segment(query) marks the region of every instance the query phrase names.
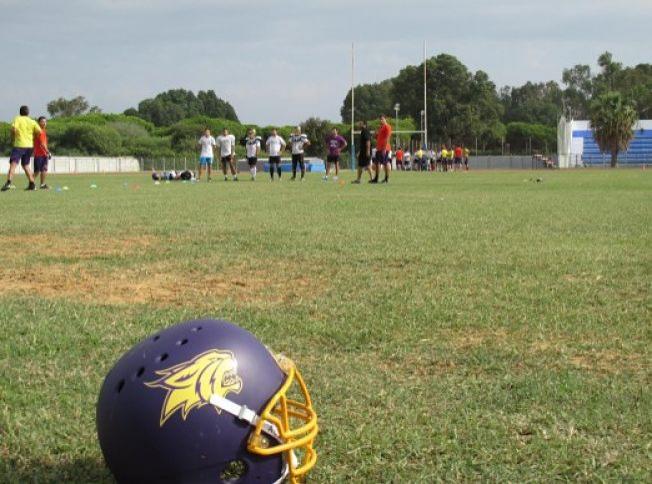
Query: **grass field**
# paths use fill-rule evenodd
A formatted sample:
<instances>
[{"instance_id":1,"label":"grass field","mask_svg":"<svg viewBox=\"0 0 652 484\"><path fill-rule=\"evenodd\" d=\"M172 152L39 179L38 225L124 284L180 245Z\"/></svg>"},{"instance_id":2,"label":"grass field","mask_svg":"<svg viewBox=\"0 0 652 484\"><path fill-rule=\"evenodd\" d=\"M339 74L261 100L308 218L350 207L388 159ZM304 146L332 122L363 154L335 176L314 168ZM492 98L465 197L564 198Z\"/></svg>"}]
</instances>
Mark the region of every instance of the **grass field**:
<instances>
[{"instance_id":1,"label":"grass field","mask_svg":"<svg viewBox=\"0 0 652 484\"><path fill-rule=\"evenodd\" d=\"M111 482L96 441L94 412L101 381L113 363L130 346L160 328L185 319L207 316L226 318L248 328L273 349L293 357L307 381L320 418L319 461L310 482L384 482L581 480L586 481L652 481L651 275L652 173L638 170L590 172L479 172L444 174L397 173L389 186L324 183L314 174L304 183L271 183L262 175L257 182L153 185L146 176L52 177L52 186L67 185L70 190L29 193L18 190L0 195L4 210L0 240L4 249L0 278L0 482Z\"/></svg>"}]
</instances>

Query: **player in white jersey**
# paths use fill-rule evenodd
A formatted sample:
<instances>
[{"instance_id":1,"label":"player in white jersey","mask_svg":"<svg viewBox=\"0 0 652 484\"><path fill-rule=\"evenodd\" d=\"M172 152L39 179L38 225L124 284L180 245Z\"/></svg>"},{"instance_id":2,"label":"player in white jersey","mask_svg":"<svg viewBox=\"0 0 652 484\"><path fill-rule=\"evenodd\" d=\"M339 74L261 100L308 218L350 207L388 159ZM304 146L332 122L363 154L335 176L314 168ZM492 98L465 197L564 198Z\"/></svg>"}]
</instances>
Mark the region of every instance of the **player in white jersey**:
<instances>
[{"instance_id":1,"label":"player in white jersey","mask_svg":"<svg viewBox=\"0 0 652 484\"><path fill-rule=\"evenodd\" d=\"M248 130L247 137L245 140L246 155L249 166L252 181L255 181L257 170L258 155L259 155L261 147L261 138L258 136L256 136L256 130L252 128Z\"/></svg>"},{"instance_id":2,"label":"player in white jersey","mask_svg":"<svg viewBox=\"0 0 652 484\"><path fill-rule=\"evenodd\" d=\"M235 136L229 133L228 129L224 127L222 134L216 138L216 142L220 149L221 163L225 181L228 181L227 170L227 163L230 167L230 170L234 181L238 181L235 165Z\"/></svg>"},{"instance_id":3,"label":"player in white jersey","mask_svg":"<svg viewBox=\"0 0 652 484\"><path fill-rule=\"evenodd\" d=\"M281 153L286 146L286 142L282 137L278 135L277 130L273 128L272 135L266 140L266 150L269 156L269 169L272 182L274 179L274 171L276 170L279 180L281 179Z\"/></svg>"},{"instance_id":4,"label":"player in white jersey","mask_svg":"<svg viewBox=\"0 0 652 484\"><path fill-rule=\"evenodd\" d=\"M213 147L216 146L216 140L211 135L210 129L206 128L202 137L199 139L198 144L201 148L197 181L200 181L205 168L207 171L207 181L211 181L211 173L213 158Z\"/></svg>"},{"instance_id":5,"label":"player in white jersey","mask_svg":"<svg viewBox=\"0 0 652 484\"><path fill-rule=\"evenodd\" d=\"M303 181L305 176L305 172L304 151L306 147L310 145L310 141L308 139L306 134L302 134L300 126L297 126L294 130L289 140L291 148L292 158L292 176L291 181L296 179L297 164L300 166L301 174L301 181Z\"/></svg>"}]
</instances>

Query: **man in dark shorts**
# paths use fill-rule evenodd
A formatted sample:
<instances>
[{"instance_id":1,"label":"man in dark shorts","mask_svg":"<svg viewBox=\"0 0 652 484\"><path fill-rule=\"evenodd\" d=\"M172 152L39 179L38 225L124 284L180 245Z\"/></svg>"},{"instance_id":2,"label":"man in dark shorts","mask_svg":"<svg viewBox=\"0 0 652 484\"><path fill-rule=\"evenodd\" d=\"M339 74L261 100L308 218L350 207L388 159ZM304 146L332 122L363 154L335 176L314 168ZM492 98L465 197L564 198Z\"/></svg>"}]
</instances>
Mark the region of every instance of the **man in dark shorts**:
<instances>
[{"instance_id":1,"label":"man in dark shorts","mask_svg":"<svg viewBox=\"0 0 652 484\"><path fill-rule=\"evenodd\" d=\"M47 122L46 117L42 116L37 119L42 132L34 137L34 180L38 176L40 176L40 189L44 190L48 190L49 188L45 181L48 169L48 162L51 157L51 154L48 147L48 142L46 130Z\"/></svg>"},{"instance_id":2,"label":"man in dark shorts","mask_svg":"<svg viewBox=\"0 0 652 484\"><path fill-rule=\"evenodd\" d=\"M261 138L258 136L256 136L256 130L251 127L248 131L245 141L246 155L251 175L251 180L255 181L256 177L258 157L260 152L261 146Z\"/></svg>"},{"instance_id":3,"label":"man in dark shorts","mask_svg":"<svg viewBox=\"0 0 652 484\"><path fill-rule=\"evenodd\" d=\"M266 150L269 156L269 167L271 179L273 182L275 171L278 175L279 182L281 179L282 170L281 165L281 154L286 145L285 141L278 133L275 127L272 131L272 135L266 140Z\"/></svg>"},{"instance_id":4,"label":"man in dark shorts","mask_svg":"<svg viewBox=\"0 0 652 484\"><path fill-rule=\"evenodd\" d=\"M328 150L326 168L326 173L322 180L327 181L329 176L331 164L335 163L335 175L333 178L334 182L338 180L339 172L339 163L341 151L347 147L347 142L338 132L337 128L333 128L330 135L326 140Z\"/></svg>"},{"instance_id":5,"label":"man in dark shorts","mask_svg":"<svg viewBox=\"0 0 652 484\"><path fill-rule=\"evenodd\" d=\"M34 178L30 168L30 159L33 152L34 142L34 138L40 134L41 128L34 120L29 117L29 108L26 106L21 106L19 112L20 114L14 118L11 127L11 134L13 142L13 148L10 155L9 162L9 169L6 182L0 190L4 192L14 188L13 179L19 161L29 181L27 190L35 190Z\"/></svg>"},{"instance_id":6,"label":"man in dark shorts","mask_svg":"<svg viewBox=\"0 0 652 484\"><path fill-rule=\"evenodd\" d=\"M360 131L360 137L358 157L357 178L351 183L360 184L363 170L366 170L369 174L369 179L373 180L373 173L371 169L371 134L365 121L361 121L357 124Z\"/></svg>"},{"instance_id":7,"label":"man in dark shorts","mask_svg":"<svg viewBox=\"0 0 652 484\"><path fill-rule=\"evenodd\" d=\"M235 165L235 145L236 141L234 135L230 134L228 128L224 128L221 135L216 138L216 143L220 150L220 158L224 177L224 181L228 181L227 170L227 164L230 169L233 181L238 181L237 173Z\"/></svg>"},{"instance_id":8,"label":"man in dark shorts","mask_svg":"<svg viewBox=\"0 0 652 484\"><path fill-rule=\"evenodd\" d=\"M378 179L381 165L384 167L385 177L382 183L388 183L389 179L389 172L391 169L390 159L388 161L389 143L392 131L391 126L387 123L385 115L381 115L380 120L380 125L378 130L376 133L376 144L375 173L375 177L369 183L378 183Z\"/></svg>"},{"instance_id":9,"label":"man in dark shorts","mask_svg":"<svg viewBox=\"0 0 652 484\"><path fill-rule=\"evenodd\" d=\"M301 173L301 181L304 181L306 171L304 157L305 148L309 146L310 142L307 137L307 135L302 133L300 126L297 126L293 132L289 140L290 148L292 156L292 176L291 180L296 180L297 165L299 166Z\"/></svg>"},{"instance_id":10,"label":"man in dark shorts","mask_svg":"<svg viewBox=\"0 0 652 484\"><path fill-rule=\"evenodd\" d=\"M461 169L463 153L462 147L458 144L454 149L454 154L455 170L459 170Z\"/></svg>"}]
</instances>

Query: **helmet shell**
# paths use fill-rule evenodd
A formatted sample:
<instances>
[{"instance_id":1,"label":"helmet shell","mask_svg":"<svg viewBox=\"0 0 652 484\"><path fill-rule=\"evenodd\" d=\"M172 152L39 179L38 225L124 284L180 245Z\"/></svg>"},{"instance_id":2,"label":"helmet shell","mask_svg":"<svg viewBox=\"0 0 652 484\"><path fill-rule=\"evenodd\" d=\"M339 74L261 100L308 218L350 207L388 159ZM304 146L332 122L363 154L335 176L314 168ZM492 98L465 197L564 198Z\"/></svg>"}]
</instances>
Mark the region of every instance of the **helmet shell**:
<instances>
[{"instance_id":1,"label":"helmet shell","mask_svg":"<svg viewBox=\"0 0 652 484\"><path fill-rule=\"evenodd\" d=\"M223 396L260 414L269 400L279 389L286 378L270 351L249 332L229 322L214 320L193 320L174 325L143 340L121 357L105 378L100 393L97 408L97 428L100 445L107 465L119 482L238 482L275 482L283 473L284 463L281 455L261 456L250 453L247 449L248 437L254 427L200 399L198 388L195 403L185 414L183 404L163 415L171 390L154 384L169 374L170 368L182 367L207 351L231 352L237 365L236 373L241 382L240 389ZM235 480L221 479L221 474L234 460L244 464L244 475Z\"/></svg>"}]
</instances>

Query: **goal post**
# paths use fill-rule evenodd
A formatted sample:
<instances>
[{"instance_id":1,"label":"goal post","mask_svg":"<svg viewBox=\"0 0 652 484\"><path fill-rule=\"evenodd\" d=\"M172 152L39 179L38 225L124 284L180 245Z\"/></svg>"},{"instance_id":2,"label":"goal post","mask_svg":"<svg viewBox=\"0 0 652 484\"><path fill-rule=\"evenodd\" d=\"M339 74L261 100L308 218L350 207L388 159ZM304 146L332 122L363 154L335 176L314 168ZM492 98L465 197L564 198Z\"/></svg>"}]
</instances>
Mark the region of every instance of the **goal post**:
<instances>
[{"instance_id":1,"label":"goal post","mask_svg":"<svg viewBox=\"0 0 652 484\"><path fill-rule=\"evenodd\" d=\"M420 144L421 148L428 149L429 144L428 139L428 133L427 91L427 43L424 39L423 46L423 107L420 118L421 130L393 130L393 134L421 134L422 138ZM352 42L351 47L351 129L350 142L351 168L355 169L357 163L355 149L355 136L361 132L355 130L355 42ZM398 120L396 126L398 129Z\"/></svg>"}]
</instances>

